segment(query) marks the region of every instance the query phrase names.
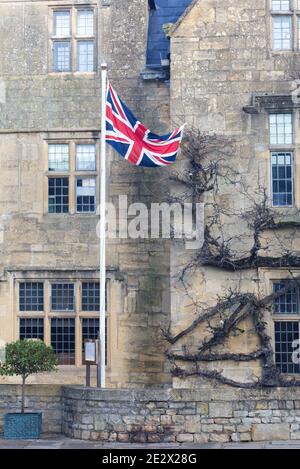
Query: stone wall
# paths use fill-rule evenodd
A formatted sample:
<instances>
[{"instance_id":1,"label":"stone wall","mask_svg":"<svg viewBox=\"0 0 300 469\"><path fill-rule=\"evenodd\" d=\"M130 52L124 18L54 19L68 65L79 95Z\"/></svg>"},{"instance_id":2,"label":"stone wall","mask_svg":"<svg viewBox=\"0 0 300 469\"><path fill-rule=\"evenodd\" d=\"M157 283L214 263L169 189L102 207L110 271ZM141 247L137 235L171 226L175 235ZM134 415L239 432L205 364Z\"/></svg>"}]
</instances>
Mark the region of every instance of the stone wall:
<instances>
[{"instance_id":1,"label":"stone wall","mask_svg":"<svg viewBox=\"0 0 300 469\"><path fill-rule=\"evenodd\" d=\"M27 385L25 403L26 411L38 412L42 412L43 416L43 421L42 429L43 433L61 433L62 405L62 393L61 386L55 385L39 386L41 385L33 385L28 387ZM1 385L0 390L0 434L3 430L3 422L4 414L8 412L20 412L21 406L21 386L17 385Z\"/></svg>"},{"instance_id":2,"label":"stone wall","mask_svg":"<svg viewBox=\"0 0 300 469\"><path fill-rule=\"evenodd\" d=\"M206 388L196 391L184 389L162 389L155 388L144 390L97 390L93 388L88 389L80 387L62 387L58 385L28 385L26 392L26 411L41 411L43 415L43 433L63 433L70 437L81 439L128 442L209 442L277 440L300 439L300 389L248 390L227 388L210 390ZM21 403L21 385L0 385L0 432L3 432L3 419L5 412L19 412Z\"/></svg>"},{"instance_id":3,"label":"stone wall","mask_svg":"<svg viewBox=\"0 0 300 469\"><path fill-rule=\"evenodd\" d=\"M61 3L50 0L41 2L31 1L12 1L0 4L1 29L0 34L0 265L0 344L19 339L18 283L34 278L47 283L51 279L75 282L87 277L91 280L99 279L99 240L96 234L97 214L47 214L47 143L49 139L77 143L83 138L99 147L101 95L100 65L104 56L108 64L110 81L139 119L156 132L169 131L169 87L163 82L144 82L139 74L145 69L148 23L148 0L132 0L112 1L105 6L101 0L74 0L68 2L68 8L72 6L89 5L94 8L97 25L97 65L94 73L53 73L50 65L52 54L49 38L51 34L51 8ZM169 255L167 247L157 240L139 239L114 239L107 242L108 288L108 384L112 386L131 386L170 382L164 355L164 345L160 335L161 323L169 321ZM128 196L128 204L134 201L149 203L158 192L158 172L132 166L108 149L108 198L117 208L119 195ZM67 384L80 384L84 382L81 356L80 327L77 326L76 367L63 367L55 376L55 382ZM52 383L52 375L32 377L34 382ZM45 319L45 341L50 344L50 322ZM76 192L70 186L70 201ZM1 378L0 382L12 382L11 378ZM45 293L45 303L50 296Z\"/></svg>"},{"instance_id":4,"label":"stone wall","mask_svg":"<svg viewBox=\"0 0 300 469\"><path fill-rule=\"evenodd\" d=\"M295 88L294 71L299 69L299 51L272 51L271 15L268 7L271 3L263 0L197 0L179 22L171 37L171 120L187 122L189 129L193 126L203 132L214 133L228 137L234 143L226 160L226 165L239 173L239 178L243 180L250 196L246 195L241 187L219 180L217 194L206 193L202 199L205 204L205 218L209 225L213 205L217 200L218 208L215 213L228 212L230 216L221 217L221 223L214 223L212 230L215 239L226 239L225 244L236 258L249 254L253 235L240 216L248 209L260 188L264 187L271 199L269 116L266 109L262 107L257 114L247 114L243 108L251 103L252 94L270 95L291 94ZM275 269L265 268L232 272L200 265L196 269L192 269L185 279L188 290L179 282L172 281L171 300L171 331L174 336L190 325L197 314L195 305L212 306L229 290L253 293L262 297L272 292L272 281L289 277L288 269ZM239 323L245 334L231 334L227 342L221 347L213 349L214 353L235 352L248 354L260 345L252 324L247 321ZM250 381L261 373L261 365L257 362L228 362L203 364L203 367L223 371L226 377L240 381ZM265 256L280 256L284 248L299 251L299 247L291 243L292 234L287 229L279 233L264 233L264 249L260 252ZM182 353L185 347L191 354L196 354L202 341L211 337L211 330L206 323L176 343L172 351ZM174 245L170 253L171 265L171 279L177 279L177 275L198 253L181 249ZM294 149L295 168L299 168L300 156L299 138L300 128L299 111L295 108L294 117L295 144ZM265 316L268 334L274 347L274 316L267 310ZM287 207L282 210L276 207L276 216L299 220L293 209ZM295 182L295 206L300 204L300 185ZM190 379L183 381L175 379L172 386L188 387ZM180 366L190 371L191 367L181 362ZM216 159L216 152L211 152L210 159ZM295 268L294 275L300 274Z\"/></svg>"},{"instance_id":5,"label":"stone wall","mask_svg":"<svg viewBox=\"0 0 300 469\"><path fill-rule=\"evenodd\" d=\"M229 388L212 390L204 388L200 390L174 389L120 390L100 390L65 387L63 391L63 431L67 436L82 439L130 442L209 442L277 440L300 439L300 389L255 390L233 389Z\"/></svg>"}]
</instances>

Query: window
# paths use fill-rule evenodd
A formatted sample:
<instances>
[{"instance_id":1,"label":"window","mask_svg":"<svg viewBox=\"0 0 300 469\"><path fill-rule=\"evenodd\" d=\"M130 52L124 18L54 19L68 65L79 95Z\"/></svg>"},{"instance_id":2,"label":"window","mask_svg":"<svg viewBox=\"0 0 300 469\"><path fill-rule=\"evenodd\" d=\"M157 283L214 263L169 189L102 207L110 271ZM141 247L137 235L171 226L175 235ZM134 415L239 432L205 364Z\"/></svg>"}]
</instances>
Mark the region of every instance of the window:
<instances>
[{"instance_id":1,"label":"window","mask_svg":"<svg viewBox=\"0 0 300 469\"><path fill-rule=\"evenodd\" d=\"M94 69L94 45L93 41L78 41L78 55L77 70L81 72L92 72Z\"/></svg>"},{"instance_id":2,"label":"window","mask_svg":"<svg viewBox=\"0 0 300 469\"><path fill-rule=\"evenodd\" d=\"M48 186L48 213L53 214L66 214L95 213L97 200L97 180L95 176L96 170L96 147L95 143L80 143L86 141L82 140L79 143L75 142L54 142L52 141L48 143L48 159L47 164L48 170L46 175ZM74 196L70 194L70 187L74 192ZM62 174L53 174L55 173L64 173Z\"/></svg>"},{"instance_id":3,"label":"window","mask_svg":"<svg viewBox=\"0 0 300 469\"><path fill-rule=\"evenodd\" d=\"M56 72L67 72L71 70L71 10L63 11L53 11L53 37L55 38L53 41L53 70ZM60 41L56 38L69 38L68 40Z\"/></svg>"},{"instance_id":4,"label":"window","mask_svg":"<svg viewBox=\"0 0 300 469\"><path fill-rule=\"evenodd\" d=\"M286 206L292 206L294 202L293 197L293 151L272 151L274 147L283 146L293 148L294 137L293 134L293 117L292 113L271 113L269 116L269 129L271 153L272 200L273 206L283 207Z\"/></svg>"},{"instance_id":5,"label":"window","mask_svg":"<svg viewBox=\"0 0 300 469\"><path fill-rule=\"evenodd\" d=\"M285 114L269 114L270 138L270 145L289 145L293 143L293 133L292 114L289 113Z\"/></svg>"},{"instance_id":6,"label":"window","mask_svg":"<svg viewBox=\"0 0 300 469\"><path fill-rule=\"evenodd\" d=\"M272 0L272 10L275 11L289 11L290 9L290 0Z\"/></svg>"},{"instance_id":7,"label":"window","mask_svg":"<svg viewBox=\"0 0 300 469\"><path fill-rule=\"evenodd\" d=\"M48 178L48 207L49 213L68 213L69 209L69 180L66 176L62 178Z\"/></svg>"},{"instance_id":8,"label":"window","mask_svg":"<svg viewBox=\"0 0 300 469\"><path fill-rule=\"evenodd\" d=\"M75 319L71 318L51 318L51 345L54 351L58 355L59 364L64 365L75 365Z\"/></svg>"},{"instance_id":9,"label":"window","mask_svg":"<svg viewBox=\"0 0 300 469\"><path fill-rule=\"evenodd\" d=\"M77 178L76 185L76 209L78 213L95 213L96 195L96 178Z\"/></svg>"},{"instance_id":10,"label":"window","mask_svg":"<svg viewBox=\"0 0 300 469\"><path fill-rule=\"evenodd\" d=\"M95 145L93 144L77 144L76 147L76 170L79 171L95 171L96 169L96 158Z\"/></svg>"},{"instance_id":11,"label":"window","mask_svg":"<svg viewBox=\"0 0 300 469\"><path fill-rule=\"evenodd\" d=\"M70 63L70 43L65 41L63 42L55 42L54 44L53 51L54 57L53 55L54 71L57 72L66 72L70 71L71 66Z\"/></svg>"},{"instance_id":12,"label":"window","mask_svg":"<svg viewBox=\"0 0 300 469\"><path fill-rule=\"evenodd\" d=\"M42 341L44 340L44 319L40 318L20 318L20 335L19 333L20 340L29 339L38 339Z\"/></svg>"},{"instance_id":13,"label":"window","mask_svg":"<svg viewBox=\"0 0 300 469\"><path fill-rule=\"evenodd\" d=\"M274 314L299 314L299 303L298 305L299 297L299 291L296 287L282 295L274 301ZM285 287L285 282L273 282L273 291L276 292Z\"/></svg>"},{"instance_id":14,"label":"window","mask_svg":"<svg viewBox=\"0 0 300 469\"><path fill-rule=\"evenodd\" d=\"M281 16L273 16L273 50L292 50L292 18L289 16L283 15Z\"/></svg>"},{"instance_id":15,"label":"window","mask_svg":"<svg viewBox=\"0 0 300 469\"><path fill-rule=\"evenodd\" d=\"M69 145L67 144L49 144L48 149L48 167L49 171L68 171L69 169Z\"/></svg>"},{"instance_id":16,"label":"window","mask_svg":"<svg viewBox=\"0 0 300 469\"><path fill-rule=\"evenodd\" d=\"M53 55L53 63L52 70L55 72L70 72L74 71L83 72L93 72L95 69L95 38L94 9L90 8L77 8L74 6L67 10L54 10L52 19L53 23L51 40ZM70 27L74 24L74 28Z\"/></svg>"},{"instance_id":17,"label":"window","mask_svg":"<svg viewBox=\"0 0 300 469\"><path fill-rule=\"evenodd\" d=\"M288 51L300 49L300 0L272 0L271 3L272 36L272 46L274 51ZM296 40L298 36L298 45Z\"/></svg>"},{"instance_id":18,"label":"window","mask_svg":"<svg viewBox=\"0 0 300 469\"><path fill-rule=\"evenodd\" d=\"M89 339L95 340L98 336L99 324L99 312L100 306L98 272L94 271L95 279L78 280L58 279L60 280L47 279L40 281L22 281L16 284L19 303L19 309L17 313L18 323L18 336L20 340L27 339L38 339L44 341L48 345L52 345L58 356L60 364L81 366L82 362L81 354L84 349L84 340ZM108 354L107 344L109 340L107 328L108 315L105 324L106 350L106 361Z\"/></svg>"},{"instance_id":19,"label":"window","mask_svg":"<svg viewBox=\"0 0 300 469\"><path fill-rule=\"evenodd\" d=\"M51 292L51 307L52 311L69 311L74 312L75 302L74 283L57 283L52 285Z\"/></svg>"},{"instance_id":20,"label":"window","mask_svg":"<svg viewBox=\"0 0 300 469\"><path fill-rule=\"evenodd\" d=\"M299 323L296 321L275 321L274 325L275 329L275 358L276 364L279 369L281 373L300 373L300 364L293 363L292 356L294 350L292 346L294 340L299 340Z\"/></svg>"},{"instance_id":21,"label":"window","mask_svg":"<svg viewBox=\"0 0 300 469\"><path fill-rule=\"evenodd\" d=\"M82 311L89 311L98 312L100 308L100 297L99 282L86 282L82 283Z\"/></svg>"},{"instance_id":22,"label":"window","mask_svg":"<svg viewBox=\"0 0 300 469\"><path fill-rule=\"evenodd\" d=\"M69 37L70 35L71 30L70 17L70 11L68 10L66 11L54 11L53 16L53 32L54 36L61 37Z\"/></svg>"},{"instance_id":23,"label":"window","mask_svg":"<svg viewBox=\"0 0 300 469\"><path fill-rule=\"evenodd\" d=\"M80 36L93 36L94 32L94 15L93 10L78 10L77 15L77 35Z\"/></svg>"},{"instance_id":24,"label":"window","mask_svg":"<svg viewBox=\"0 0 300 469\"><path fill-rule=\"evenodd\" d=\"M296 287L274 299L273 308L274 319L275 355L276 364L282 373L300 373L300 368L299 364L293 363L293 353L295 349L293 346L293 342L299 339L299 320L295 322L295 315L299 315L299 288ZM277 292L285 287L287 280L273 281L273 292ZM280 315L285 317L284 320L279 320Z\"/></svg>"},{"instance_id":25,"label":"window","mask_svg":"<svg viewBox=\"0 0 300 469\"><path fill-rule=\"evenodd\" d=\"M84 345L86 340L95 340L98 338L99 326L99 318L83 318L82 321L82 347L83 357L82 361L84 364ZM106 336L105 345L106 343L105 352L105 362L107 365L107 349L108 351L107 342L107 321L106 319L105 326L105 338Z\"/></svg>"},{"instance_id":26,"label":"window","mask_svg":"<svg viewBox=\"0 0 300 469\"><path fill-rule=\"evenodd\" d=\"M94 14L93 10L86 9L82 10L77 10L77 36L86 38L86 40L82 40L78 39L77 44L77 71L82 72L90 72L94 71Z\"/></svg>"},{"instance_id":27,"label":"window","mask_svg":"<svg viewBox=\"0 0 300 469\"><path fill-rule=\"evenodd\" d=\"M293 157L291 152L271 152L272 174L272 196L273 206L293 206Z\"/></svg>"},{"instance_id":28,"label":"window","mask_svg":"<svg viewBox=\"0 0 300 469\"><path fill-rule=\"evenodd\" d=\"M37 282L25 282L19 284L19 311L43 311L44 307L44 290L43 283Z\"/></svg>"}]
</instances>

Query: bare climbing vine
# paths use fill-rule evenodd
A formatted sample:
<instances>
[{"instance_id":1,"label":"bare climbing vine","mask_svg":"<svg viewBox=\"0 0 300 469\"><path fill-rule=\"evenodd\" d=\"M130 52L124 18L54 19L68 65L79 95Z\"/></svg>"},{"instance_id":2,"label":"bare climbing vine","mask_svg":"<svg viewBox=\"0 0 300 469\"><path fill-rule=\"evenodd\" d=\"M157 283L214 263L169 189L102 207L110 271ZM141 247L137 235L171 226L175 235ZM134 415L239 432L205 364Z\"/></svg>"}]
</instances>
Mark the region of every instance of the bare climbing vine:
<instances>
[{"instance_id":1,"label":"bare climbing vine","mask_svg":"<svg viewBox=\"0 0 300 469\"><path fill-rule=\"evenodd\" d=\"M186 277L190 272L202 267L212 267L230 272L238 272L257 268L287 269L290 279L284 283L283 288L267 296L260 298L252 292L248 293L230 290L212 306L201 306L194 302L196 318L184 329L173 336L170 329L164 329L162 334L171 347L165 354L172 365L172 375L181 378L198 376L231 386L243 388L282 386L300 386L300 379L288 379L279 373L275 363L271 339L267 333L265 318L265 313L280 296L300 286L300 276L294 276L292 269L300 268L300 253L293 249L293 243L300 227L300 214L296 210L291 220L280 216L271 208L266 191L263 187L259 187L255 195L249 195L249 190L238 171L233 171L228 160L233 150L233 142L222 136L204 134L193 129L186 136L183 146L185 165L181 172L172 175L171 180L182 186L182 191L177 191L175 198L183 203L187 200L200 201L204 194L211 193L211 200L208 205L209 214L206 218L206 222L203 246L181 271L179 277L187 292ZM204 364L210 362L247 362L260 360L262 371L261 376L247 382L239 382L226 377L221 371L204 368ZM219 351L231 334L242 334L241 323L249 318L259 341L258 348L248 353L232 353ZM218 199L220 179L224 184L230 184L235 191L239 188L240 195L247 199L248 208L241 213L222 207ZM221 227L225 217L238 216L248 231L248 246L244 253L234 248L235 244L244 235L225 236ZM205 325L210 334L199 344L196 351L185 345L181 346L181 351L172 352L172 347L195 332L200 325ZM270 254L264 237L266 232L273 234L278 241L281 249L279 254ZM285 234L284 241L277 235L283 230ZM286 228L290 232L286 236Z\"/></svg>"}]
</instances>

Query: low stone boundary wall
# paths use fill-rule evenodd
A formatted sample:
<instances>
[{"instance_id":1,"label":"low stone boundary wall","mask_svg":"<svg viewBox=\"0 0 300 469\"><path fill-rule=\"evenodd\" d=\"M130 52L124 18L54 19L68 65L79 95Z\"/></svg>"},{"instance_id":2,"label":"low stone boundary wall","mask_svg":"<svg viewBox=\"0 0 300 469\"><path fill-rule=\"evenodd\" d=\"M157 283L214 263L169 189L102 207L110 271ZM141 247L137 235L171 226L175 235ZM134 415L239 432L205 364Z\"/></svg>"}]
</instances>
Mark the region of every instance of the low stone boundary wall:
<instances>
[{"instance_id":1,"label":"low stone boundary wall","mask_svg":"<svg viewBox=\"0 0 300 469\"><path fill-rule=\"evenodd\" d=\"M188 390L184 389L166 389L120 390L114 389L98 390L91 388L51 385L28 385L26 392L26 411L41 411L43 415L43 433L63 433L70 437L84 439L127 442L209 442L279 440L300 439L300 389L245 390L233 388ZM0 387L0 432L2 432L4 413L9 412L20 411L21 397L21 386L3 383Z\"/></svg>"},{"instance_id":2,"label":"low stone boundary wall","mask_svg":"<svg viewBox=\"0 0 300 469\"><path fill-rule=\"evenodd\" d=\"M63 387L63 432L70 437L84 439L127 442L210 442L278 440L300 439L300 389L247 390L226 388L222 389L200 389L196 391L179 389L160 390L156 389L136 390L100 390L71 387Z\"/></svg>"},{"instance_id":3,"label":"low stone boundary wall","mask_svg":"<svg viewBox=\"0 0 300 469\"><path fill-rule=\"evenodd\" d=\"M62 421L62 386L58 385L27 385L26 390L25 406L27 412L42 412L43 416L43 424L42 431L45 433L61 433ZM21 408L21 386L13 384L0 384L0 433L3 433L3 422L4 414L8 412L20 412Z\"/></svg>"}]
</instances>

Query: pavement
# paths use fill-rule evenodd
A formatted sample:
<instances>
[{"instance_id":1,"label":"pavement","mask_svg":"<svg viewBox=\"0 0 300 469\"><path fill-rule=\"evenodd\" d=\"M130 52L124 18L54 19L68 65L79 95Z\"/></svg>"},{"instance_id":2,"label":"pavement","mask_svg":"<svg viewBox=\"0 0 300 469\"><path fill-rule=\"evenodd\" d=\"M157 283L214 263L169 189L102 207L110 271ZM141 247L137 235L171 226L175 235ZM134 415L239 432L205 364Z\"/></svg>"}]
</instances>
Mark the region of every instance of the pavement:
<instances>
[{"instance_id":1,"label":"pavement","mask_svg":"<svg viewBox=\"0 0 300 469\"><path fill-rule=\"evenodd\" d=\"M83 440L77 440L68 438L61 435L53 435L49 436L45 435L42 439L36 440L5 440L0 438L0 450L5 449L86 449L95 449L128 450L133 449L154 450L190 449L190 450L213 449L296 449L300 449L300 440L278 441L252 442L246 443L223 443L181 444L169 443L161 444L157 443L153 444L127 443L115 443L95 442Z\"/></svg>"}]
</instances>

